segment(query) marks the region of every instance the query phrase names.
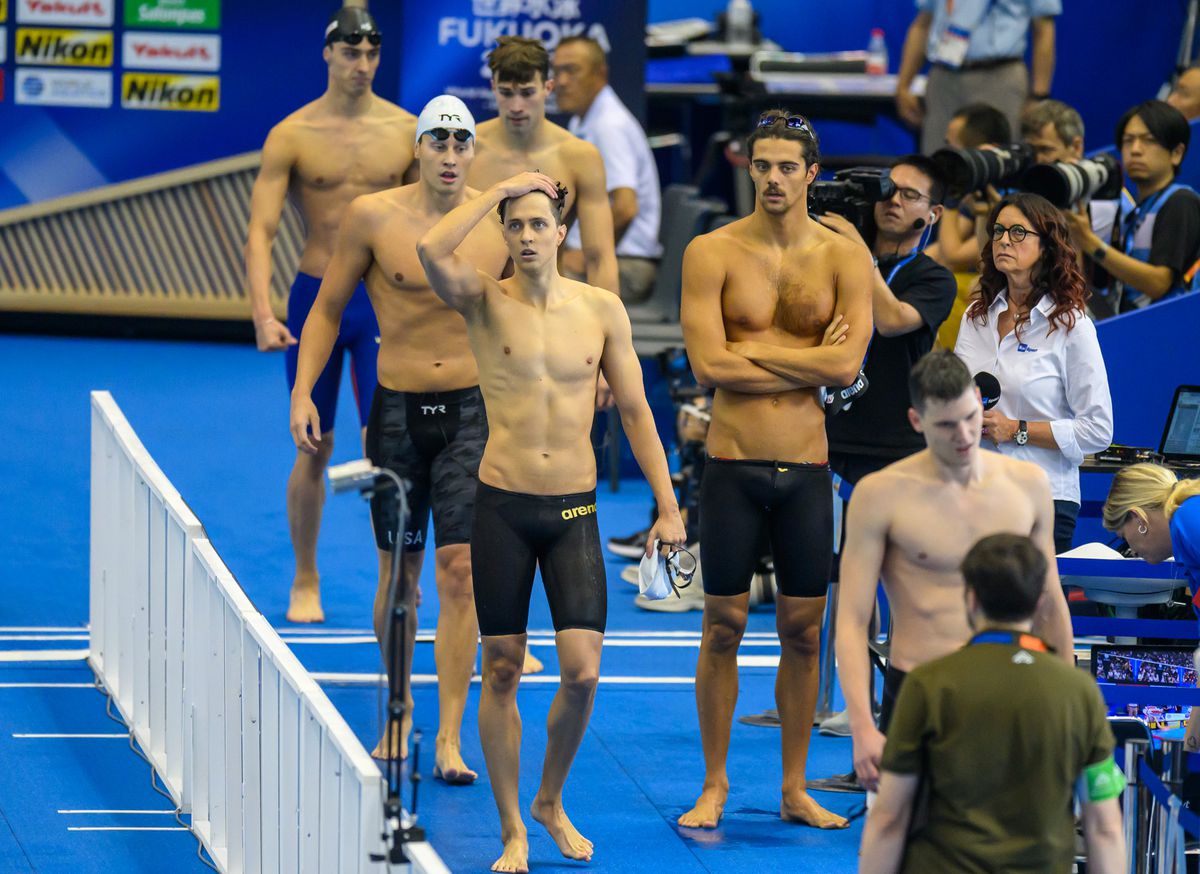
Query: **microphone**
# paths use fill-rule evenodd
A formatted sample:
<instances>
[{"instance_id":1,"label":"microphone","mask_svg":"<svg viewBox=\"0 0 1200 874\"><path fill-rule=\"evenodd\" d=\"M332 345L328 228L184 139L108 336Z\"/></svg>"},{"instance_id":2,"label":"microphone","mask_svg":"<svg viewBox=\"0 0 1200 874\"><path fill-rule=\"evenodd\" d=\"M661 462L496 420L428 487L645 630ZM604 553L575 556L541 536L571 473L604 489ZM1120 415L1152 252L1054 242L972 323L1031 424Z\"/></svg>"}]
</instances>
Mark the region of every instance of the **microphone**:
<instances>
[{"instance_id":1,"label":"microphone","mask_svg":"<svg viewBox=\"0 0 1200 874\"><path fill-rule=\"evenodd\" d=\"M920 230L924 228L927 223L924 218L917 218L913 223L911 227L913 231Z\"/></svg>"},{"instance_id":2,"label":"microphone","mask_svg":"<svg viewBox=\"0 0 1200 874\"><path fill-rule=\"evenodd\" d=\"M1001 394L1001 387L997 377L987 371L982 371L974 375L974 381L980 392L984 410L990 410L997 404Z\"/></svg>"}]
</instances>

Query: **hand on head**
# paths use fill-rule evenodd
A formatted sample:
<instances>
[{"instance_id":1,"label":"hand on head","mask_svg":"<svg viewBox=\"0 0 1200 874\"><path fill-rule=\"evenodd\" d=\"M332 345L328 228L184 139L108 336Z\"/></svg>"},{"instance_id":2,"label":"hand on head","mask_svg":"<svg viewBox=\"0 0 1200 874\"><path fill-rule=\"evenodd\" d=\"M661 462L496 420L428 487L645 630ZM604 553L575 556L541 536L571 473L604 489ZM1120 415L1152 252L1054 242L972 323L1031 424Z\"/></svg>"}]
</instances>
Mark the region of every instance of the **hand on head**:
<instances>
[{"instance_id":1,"label":"hand on head","mask_svg":"<svg viewBox=\"0 0 1200 874\"><path fill-rule=\"evenodd\" d=\"M541 191L553 200L557 200L559 196L559 190L556 182L550 177L538 171L531 171L518 174L499 184L506 197L513 198L519 197L534 191Z\"/></svg>"}]
</instances>

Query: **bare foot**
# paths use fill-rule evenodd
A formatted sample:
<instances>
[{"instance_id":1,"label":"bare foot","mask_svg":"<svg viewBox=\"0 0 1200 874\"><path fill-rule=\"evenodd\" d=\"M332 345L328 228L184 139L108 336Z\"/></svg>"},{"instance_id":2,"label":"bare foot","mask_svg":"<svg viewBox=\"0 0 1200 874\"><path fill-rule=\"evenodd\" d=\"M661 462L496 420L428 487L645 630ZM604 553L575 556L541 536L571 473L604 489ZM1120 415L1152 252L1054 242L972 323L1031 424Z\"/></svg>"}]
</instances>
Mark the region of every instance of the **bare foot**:
<instances>
[{"instance_id":1,"label":"bare foot","mask_svg":"<svg viewBox=\"0 0 1200 874\"><path fill-rule=\"evenodd\" d=\"M444 744L439 742L436 748L433 776L450 785L468 785L474 783L478 776L477 772L467 767L463 759L459 748L448 743Z\"/></svg>"},{"instance_id":2,"label":"bare foot","mask_svg":"<svg viewBox=\"0 0 1200 874\"><path fill-rule=\"evenodd\" d=\"M408 739L412 728L411 701L403 718L399 739L389 736L389 732L385 729L384 735L373 750L371 754L372 758L383 760L397 758L397 756L402 760L406 760L408 756Z\"/></svg>"},{"instance_id":3,"label":"bare foot","mask_svg":"<svg viewBox=\"0 0 1200 874\"><path fill-rule=\"evenodd\" d=\"M527 644L525 652L522 674L525 675L537 674L544 670L544 664L532 654Z\"/></svg>"},{"instance_id":4,"label":"bare foot","mask_svg":"<svg viewBox=\"0 0 1200 874\"><path fill-rule=\"evenodd\" d=\"M787 821L800 823L823 829L841 829L849 826L848 820L823 808L804 791L787 793L781 801L781 818Z\"/></svg>"},{"instance_id":5,"label":"bare foot","mask_svg":"<svg viewBox=\"0 0 1200 874\"><path fill-rule=\"evenodd\" d=\"M310 574L297 574L294 579L290 594L289 608L286 614L286 621L296 623L323 623L325 619L320 600L319 577L316 573Z\"/></svg>"},{"instance_id":6,"label":"bare foot","mask_svg":"<svg viewBox=\"0 0 1200 874\"><path fill-rule=\"evenodd\" d=\"M505 841L504 850L500 858L491 866L491 870L497 872L528 872L528 841L525 835L513 837Z\"/></svg>"},{"instance_id":7,"label":"bare foot","mask_svg":"<svg viewBox=\"0 0 1200 874\"><path fill-rule=\"evenodd\" d=\"M722 817L727 794L727 790L715 788L705 788L692 809L680 816L677 821L678 825L689 828L716 828Z\"/></svg>"},{"instance_id":8,"label":"bare foot","mask_svg":"<svg viewBox=\"0 0 1200 874\"><path fill-rule=\"evenodd\" d=\"M567 817L561 802L545 802L535 799L531 806L531 814L534 820L542 824L555 842L564 857L577 860L590 861L593 853L593 843L580 834Z\"/></svg>"}]
</instances>

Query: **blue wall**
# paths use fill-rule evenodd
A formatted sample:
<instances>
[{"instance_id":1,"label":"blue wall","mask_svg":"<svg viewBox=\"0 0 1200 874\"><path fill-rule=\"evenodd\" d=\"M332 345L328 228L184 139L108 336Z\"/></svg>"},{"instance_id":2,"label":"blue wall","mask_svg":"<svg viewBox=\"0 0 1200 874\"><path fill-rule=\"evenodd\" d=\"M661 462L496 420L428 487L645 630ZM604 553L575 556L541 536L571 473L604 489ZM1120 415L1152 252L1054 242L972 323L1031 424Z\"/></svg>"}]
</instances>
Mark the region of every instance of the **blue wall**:
<instances>
[{"instance_id":1,"label":"blue wall","mask_svg":"<svg viewBox=\"0 0 1200 874\"><path fill-rule=\"evenodd\" d=\"M320 51L323 25L338 0L256 0L249 2L226 0L221 5L221 105L216 113L120 109L120 57L111 69L117 92L113 108L103 109L17 105L15 99L16 3L10 2L4 28L7 59L0 67L4 91L0 104L0 209L260 148L269 127L292 110L322 93L326 79ZM1164 0L1135 4L1134 0L1072 0L1059 25L1059 67L1054 94L1079 107L1089 128L1092 148L1111 142L1114 121L1128 106L1153 95L1171 70L1182 19L1182 3ZM913 6L906 0L756 0L765 32L789 50L827 50L865 47L871 26L885 28L894 71ZM401 22L419 0L377 0L370 4L386 37L376 91L392 100L398 95ZM825 141L831 152L907 149L904 133L885 122L877 128L859 128ZM648 0L650 21L697 15L710 18L726 5L724 0ZM121 13L129 0L114 0L117 18L112 28L118 47L124 30ZM473 0L452 0L441 11L473 7ZM429 65L438 65L438 48L428 47ZM585 11L609 0L579 0ZM1158 18L1143 13L1149 7Z\"/></svg>"},{"instance_id":2,"label":"blue wall","mask_svg":"<svg viewBox=\"0 0 1200 874\"><path fill-rule=\"evenodd\" d=\"M1064 0L1065 13L1058 20L1058 62L1053 95L1079 109L1084 119L1091 149L1112 142L1115 123L1126 108L1153 96L1172 72L1182 26L1184 3L1165 0ZM752 0L765 35L791 51L818 51L866 49L871 27L884 28L889 49L890 73L897 70L904 37L916 10L911 0ZM651 23L687 17L711 18L726 7L726 0L648 0L648 16Z\"/></svg>"}]
</instances>

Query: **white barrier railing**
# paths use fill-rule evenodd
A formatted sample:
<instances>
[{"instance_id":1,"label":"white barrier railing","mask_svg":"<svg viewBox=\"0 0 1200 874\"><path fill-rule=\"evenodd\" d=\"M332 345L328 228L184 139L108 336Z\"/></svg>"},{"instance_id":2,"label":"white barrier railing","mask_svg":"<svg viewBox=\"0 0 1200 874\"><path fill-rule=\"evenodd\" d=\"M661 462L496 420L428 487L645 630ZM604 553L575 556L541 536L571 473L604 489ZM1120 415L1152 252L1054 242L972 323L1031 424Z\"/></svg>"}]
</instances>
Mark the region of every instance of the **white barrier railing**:
<instances>
[{"instance_id":1,"label":"white barrier railing","mask_svg":"<svg viewBox=\"0 0 1200 874\"><path fill-rule=\"evenodd\" d=\"M221 872L351 874L385 869L368 855L383 852L383 780L378 768L325 695L259 612L255 609L205 537L202 526L144 448L108 392L92 392L92 426L90 583L91 665L180 810L191 815L191 825ZM428 844L410 845L418 870L431 874L447 870Z\"/></svg>"}]
</instances>

